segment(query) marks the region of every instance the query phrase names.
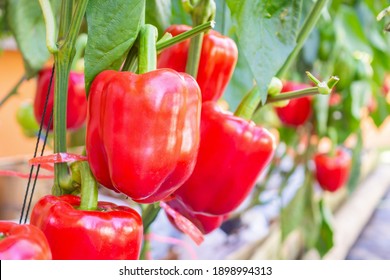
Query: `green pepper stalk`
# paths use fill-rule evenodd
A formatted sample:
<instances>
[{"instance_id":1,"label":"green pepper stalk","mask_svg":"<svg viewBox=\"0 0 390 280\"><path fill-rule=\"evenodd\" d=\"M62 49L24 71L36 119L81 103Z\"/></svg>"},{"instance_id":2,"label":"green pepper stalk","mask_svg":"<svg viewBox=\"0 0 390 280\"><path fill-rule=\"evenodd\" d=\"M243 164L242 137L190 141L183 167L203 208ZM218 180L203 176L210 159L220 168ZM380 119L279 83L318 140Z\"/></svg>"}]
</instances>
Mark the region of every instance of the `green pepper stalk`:
<instances>
[{"instance_id":1,"label":"green pepper stalk","mask_svg":"<svg viewBox=\"0 0 390 280\"><path fill-rule=\"evenodd\" d=\"M61 14L57 43L55 40L55 24L54 15L48 0L40 0L41 7L45 18L47 35L47 46L50 52L54 54L55 65L56 71L55 75L54 102L54 153L67 152L66 141L66 116L67 96L68 80L72 61L75 51L75 42L88 4L88 0L80 0L75 8L75 12L73 15L73 1L62 1ZM55 163L55 180L53 189L53 193L60 194L72 189L71 178L66 163Z\"/></svg>"}]
</instances>

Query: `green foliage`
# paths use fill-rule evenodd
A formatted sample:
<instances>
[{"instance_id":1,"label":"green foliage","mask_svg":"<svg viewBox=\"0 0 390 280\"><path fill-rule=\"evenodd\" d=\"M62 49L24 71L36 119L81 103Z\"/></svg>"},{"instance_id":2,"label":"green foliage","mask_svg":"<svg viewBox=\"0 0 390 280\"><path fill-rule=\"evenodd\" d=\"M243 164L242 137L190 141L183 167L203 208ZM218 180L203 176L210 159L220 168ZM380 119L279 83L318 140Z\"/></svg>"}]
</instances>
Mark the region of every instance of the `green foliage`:
<instances>
[{"instance_id":1,"label":"green foliage","mask_svg":"<svg viewBox=\"0 0 390 280\"><path fill-rule=\"evenodd\" d=\"M296 45L296 38L301 10L301 0L285 1L272 2L263 0L246 0L242 1L232 0L226 0L233 20L233 27L241 49L241 53L246 59L250 69L260 91L260 95L263 102L266 100L268 84L273 77L284 63L286 59Z\"/></svg>"},{"instance_id":2,"label":"green foliage","mask_svg":"<svg viewBox=\"0 0 390 280\"><path fill-rule=\"evenodd\" d=\"M332 216L330 209L326 206L326 205L322 198L319 203L320 216L321 222L319 230L319 234L315 247L317 251L320 255L322 257L324 257L334 245L334 238L332 222L331 220Z\"/></svg>"},{"instance_id":3,"label":"green foliage","mask_svg":"<svg viewBox=\"0 0 390 280\"><path fill-rule=\"evenodd\" d=\"M22 54L27 78L32 77L41 69L48 59L50 55L46 47L45 38L46 38L45 25L41 9L38 1L24 0L8 0L6 7L6 16L8 25L17 43L18 47ZM58 6L58 0L53 0L51 3L54 11Z\"/></svg>"},{"instance_id":4,"label":"green foliage","mask_svg":"<svg viewBox=\"0 0 390 280\"><path fill-rule=\"evenodd\" d=\"M86 14L88 25L88 40L85 52L85 78L87 93L91 83L97 74L106 69L113 69L118 70L122 63L128 51L134 43L137 37L143 19L143 15L145 7L145 0L123 0L119 1L113 0L106 0L102 1L89 1Z\"/></svg>"}]
</instances>

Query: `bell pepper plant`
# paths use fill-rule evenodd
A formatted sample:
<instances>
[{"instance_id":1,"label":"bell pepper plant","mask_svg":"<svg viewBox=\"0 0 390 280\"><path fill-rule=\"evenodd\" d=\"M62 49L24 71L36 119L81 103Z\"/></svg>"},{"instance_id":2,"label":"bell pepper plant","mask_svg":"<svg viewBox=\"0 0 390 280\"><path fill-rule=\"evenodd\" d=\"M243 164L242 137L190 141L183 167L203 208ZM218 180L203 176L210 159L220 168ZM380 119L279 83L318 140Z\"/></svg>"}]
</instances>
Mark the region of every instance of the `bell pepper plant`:
<instances>
[{"instance_id":1,"label":"bell pepper plant","mask_svg":"<svg viewBox=\"0 0 390 280\"><path fill-rule=\"evenodd\" d=\"M341 149L337 149L334 154L335 155L324 153L318 153L314 156L315 170L315 175L318 182L322 189L331 192L335 192L339 189L345 184L349 177L351 166L351 156L345 150Z\"/></svg>"},{"instance_id":2,"label":"bell pepper plant","mask_svg":"<svg viewBox=\"0 0 390 280\"><path fill-rule=\"evenodd\" d=\"M66 115L67 129L71 130L75 130L81 127L85 123L87 112L87 102L84 79L84 74L81 72L72 71L69 77L68 94ZM43 117L44 109L52 72L52 68L46 68L38 72L37 85L34 102L34 114L38 123L40 123L43 118L44 127L48 128L51 112L53 112L54 100L54 80L52 84L48 99L45 117ZM53 130L53 123L49 128Z\"/></svg>"},{"instance_id":3,"label":"bell pepper plant","mask_svg":"<svg viewBox=\"0 0 390 280\"><path fill-rule=\"evenodd\" d=\"M204 35L199 64L199 68L196 79L202 92L202 98L203 102L213 100L218 100L223 94L233 73L238 57L238 51L235 42L230 38L212 30ZM158 68L171 68L179 72L185 72L189 50L190 40L185 41L168 48L160 53L158 57ZM172 25L165 31L175 36L191 29L191 27L186 25Z\"/></svg>"},{"instance_id":4,"label":"bell pepper plant","mask_svg":"<svg viewBox=\"0 0 390 280\"><path fill-rule=\"evenodd\" d=\"M26 224L19 224L9 221L0 221L0 260L52 260L52 254L48 242L42 231L34 225Z\"/></svg>"}]
</instances>

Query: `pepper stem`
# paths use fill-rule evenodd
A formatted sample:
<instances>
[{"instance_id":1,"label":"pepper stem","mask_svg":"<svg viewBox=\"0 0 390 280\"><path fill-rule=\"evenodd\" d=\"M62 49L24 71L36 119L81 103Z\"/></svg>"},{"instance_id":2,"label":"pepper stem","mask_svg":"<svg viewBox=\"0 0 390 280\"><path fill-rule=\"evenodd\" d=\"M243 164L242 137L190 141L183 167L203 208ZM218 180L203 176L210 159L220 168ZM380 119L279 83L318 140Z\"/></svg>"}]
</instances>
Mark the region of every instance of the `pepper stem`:
<instances>
[{"instance_id":1,"label":"pepper stem","mask_svg":"<svg viewBox=\"0 0 390 280\"><path fill-rule=\"evenodd\" d=\"M96 210L98 205L98 186L96 181L90 169L89 165L87 161L78 161L81 181L81 201L79 209L82 210Z\"/></svg>"},{"instance_id":2,"label":"pepper stem","mask_svg":"<svg viewBox=\"0 0 390 280\"><path fill-rule=\"evenodd\" d=\"M57 52L58 50L55 37L56 35L56 23L53 11L49 0L39 0L40 5L41 7L45 22L46 30L46 45L49 52L53 54Z\"/></svg>"},{"instance_id":3,"label":"pepper stem","mask_svg":"<svg viewBox=\"0 0 390 280\"><path fill-rule=\"evenodd\" d=\"M140 75L141 74L157 69L157 60L156 41L158 34L157 28L149 24L147 24L142 27L140 31L139 44L139 59L138 66Z\"/></svg>"},{"instance_id":4,"label":"pepper stem","mask_svg":"<svg viewBox=\"0 0 390 280\"><path fill-rule=\"evenodd\" d=\"M199 0L193 7L190 11L191 17L192 15L193 26L197 26L206 22L214 19L216 10L216 5L214 0ZM187 60L186 68L186 72L192 76L196 79L198 72L200 57L202 48L204 33L200 33L191 39Z\"/></svg>"},{"instance_id":5,"label":"pepper stem","mask_svg":"<svg viewBox=\"0 0 390 280\"><path fill-rule=\"evenodd\" d=\"M336 155L337 139L337 132L334 127L329 127L328 130L328 135L330 139L331 143L331 145L330 154L329 152L330 157L335 157Z\"/></svg>"}]
</instances>

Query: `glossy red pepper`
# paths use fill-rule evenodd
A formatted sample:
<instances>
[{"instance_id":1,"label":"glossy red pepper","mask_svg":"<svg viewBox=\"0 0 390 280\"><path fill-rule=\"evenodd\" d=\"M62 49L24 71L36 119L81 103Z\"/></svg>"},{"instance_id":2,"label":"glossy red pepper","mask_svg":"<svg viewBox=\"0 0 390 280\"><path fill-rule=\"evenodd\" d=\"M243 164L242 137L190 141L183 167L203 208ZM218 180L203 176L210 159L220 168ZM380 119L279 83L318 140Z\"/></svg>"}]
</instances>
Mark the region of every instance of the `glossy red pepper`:
<instances>
[{"instance_id":1,"label":"glossy red pepper","mask_svg":"<svg viewBox=\"0 0 390 280\"><path fill-rule=\"evenodd\" d=\"M222 215L227 214L237 208L252 190L258 177L270 161L274 153L275 147L275 140L272 134L265 129L223 110L214 102L210 101L202 104L201 125L201 141L195 169L190 177L174 194L191 212L208 215Z\"/></svg>"},{"instance_id":2,"label":"glossy red pepper","mask_svg":"<svg viewBox=\"0 0 390 280\"><path fill-rule=\"evenodd\" d=\"M218 100L223 94L233 73L238 57L238 51L235 42L230 38L222 35L217 32L212 30L204 35L202 48L200 57L198 74L196 79L202 92L202 98L203 102L211 100ZM185 72L190 40L186 40L167 49L161 52L158 57L158 68L171 68L180 72ZM181 25L171 25L166 31L175 36L191 29L191 26Z\"/></svg>"},{"instance_id":3,"label":"glossy red pepper","mask_svg":"<svg viewBox=\"0 0 390 280\"><path fill-rule=\"evenodd\" d=\"M81 72L77 72L71 71L70 73L68 85L67 117L67 129L74 130L80 128L85 123L87 112L87 101L84 80L84 74ZM42 119L47 93L49 87L52 70L51 68L45 68L38 73L37 88L34 101L34 114L39 124ZM44 127L47 127L50 119L50 113L52 112L54 104L54 79L53 79L46 110L44 121ZM51 130L53 127L53 123L50 128Z\"/></svg>"},{"instance_id":4,"label":"glossy red pepper","mask_svg":"<svg viewBox=\"0 0 390 280\"><path fill-rule=\"evenodd\" d=\"M49 245L45 236L41 230L34 226L29 224L24 224L20 225L13 222L5 221L0 221L0 260L48 260L52 259L52 256Z\"/></svg>"},{"instance_id":5,"label":"glossy red pepper","mask_svg":"<svg viewBox=\"0 0 390 280\"><path fill-rule=\"evenodd\" d=\"M125 206L118 206L109 202L98 202L98 210L94 211L77 210L80 204L80 197L72 195L55 196L49 195L39 200L33 208L31 216L31 224L35 225L43 231L47 238L53 255L53 259L60 260L77 260L81 259L100 260L138 259L143 235L143 229L141 217L135 210Z\"/></svg>"},{"instance_id":6,"label":"glossy red pepper","mask_svg":"<svg viewBox=\"0 0 390 280\"><path fill-rule=\"evenodd\" d=\"M312 113L311 102L311 97L302 97L301 98L291 99L287 105L283 107L276 107L275 109L278 116L280 120L283 124L287 126L296 127L301 125L305 123L310 117ZM284 83L282 93L292 91L304 89L310 87L305 84L288 81Z\"/></svg>"},{"instance_id":7,"label":"glossy red pepper","mask_svg":"<svg viewBox=\"0 0 390 280\"><path fill-rule=\"evenodd\" d=\"M341 149L336 149L336 155L332 157L328 154L324 153L319 153L314 156L314 161L316 170L315 172L316 178L321 188L327 191L331 192L335 192L345 184L349 177L350 170L351 166L351 158L349 154L345 151Z\"/></svg>"},{"instance_id":8,"label":"glossy red pepper","mask_svg":"<svg viewBox=\"0 0 390 280\"><path fill-rule=\"evenodd\" d=\"M141 203L150 203L158 201L166 197L176 190L191 174L195 164L199 143L199 135L201 100L200 90L196 82L191 76L168 69L160 69L139 75L128 72L104 71L95 78L90 90L86 146L89 161L92 171L98 182L107 187L122 192L134 200Z\"/></svg>"},{"instance_id":9,"label":"glossy red pepper","mask_svg":"<svg viewBox=\"0 0 390 280\"><path fill-rule=\"evenodd\" d=\"M207 234L212 232L221 226L223 222L227 217L227 215L223 215L213 216L206 215L193 213L186 208L179 200L175 199L170 201L166 203L173 209L179 213L193 223L203 234ZM177 227L172 217L168 213L167 215L168 219L173 226Z\"/></svg>"}]
</instances>

